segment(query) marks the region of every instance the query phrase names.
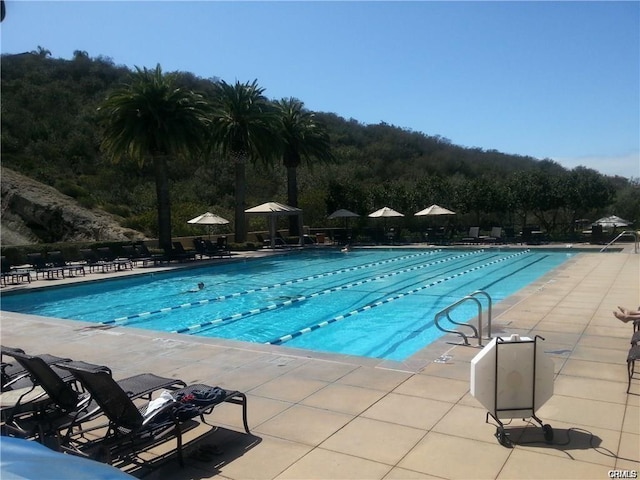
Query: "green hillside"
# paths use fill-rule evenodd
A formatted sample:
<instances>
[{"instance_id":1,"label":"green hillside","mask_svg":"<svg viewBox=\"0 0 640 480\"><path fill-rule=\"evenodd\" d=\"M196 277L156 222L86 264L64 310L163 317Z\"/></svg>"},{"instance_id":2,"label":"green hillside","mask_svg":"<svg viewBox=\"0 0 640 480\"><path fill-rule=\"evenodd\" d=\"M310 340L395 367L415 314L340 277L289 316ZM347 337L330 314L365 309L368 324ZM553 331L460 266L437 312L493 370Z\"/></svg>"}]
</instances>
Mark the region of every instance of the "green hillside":
<instances>
[{"instance_id":1,"label":"green hillside","mask_svg":"<svg viewBox=\"0 0 640 480\"><path fill-rule=\"evenodd\" d=\"M455 220L462 228L469 225L504 225L519 226L529 223L541 225L550 232L567 233L573 229L575 220L613 213L631 220L640 220L639 179L612 178L586 168L567 170L553 161L456 146L445 138L399 128L387 124L365 125L354 119L344 119L336 113L316 112L316 118L328 127L335 162L330 164L303 164L298 170L299 206L305 210L305 225L318 226L330 224L326 215L339 207L365 214L385 205L405 213L403 228L420 230L419 220L412 217L413 213L433 203L443 205L457 212ZM1 145L2 165L54 187L89 208L99 207L122 218L122 225L153 236L156 230L155 185L152 171L132 163L110 164L100 150L101 133L97 120L97 109L111 89L127 81L130 71L107 58L89 58L85 52L76 52L73 60L51 59L45 49L18 55L3 55L1 59L2 129ZM201 234L201 229L187 225L185 221L209 209L231 220L234 206L234 180L232 164L214 153L205 157L172 159L170 166L173 235ZM247 167L247 206L269 201L286 202L286 169L280 164L268 166L258 162ZM215 80L201 79L188 72L180 72L180 85L208 96L212 95ZM249 229L264 227L264 219L255 219Z\"/></svg>"}]
</instances>

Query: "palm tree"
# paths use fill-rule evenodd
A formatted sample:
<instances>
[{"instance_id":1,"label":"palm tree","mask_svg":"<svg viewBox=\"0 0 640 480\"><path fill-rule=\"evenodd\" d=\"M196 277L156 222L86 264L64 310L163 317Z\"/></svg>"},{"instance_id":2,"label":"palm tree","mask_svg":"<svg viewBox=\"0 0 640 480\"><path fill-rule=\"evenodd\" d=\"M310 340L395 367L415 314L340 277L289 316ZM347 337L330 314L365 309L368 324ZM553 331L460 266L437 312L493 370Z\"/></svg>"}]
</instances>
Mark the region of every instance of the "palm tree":
<instances>
[{"instance_id":1,"label":"palm tree","mask_svg":"<svg viewBox=\"0 0 640 480\"><path fill-rule=\"evenodd\" d=\"M206 138L208 105L202 96L191 91L175 86L176 74L163 74L159 64L154 70L137 68L131 76L131 83L112 92L99 108L99 112L103 115L104 125L102 147L111 157L113 161L117 162L126 157L136 161L141 167L149 160L153 166L156 185L159 246L165 249L171 249L171 210L167 164L171 157L195 154Z\"/></svg>"},{"instance_id":2,"label":"palm tree","mask_svg":"<svg viewBox=\"0 0 640 480\"><path fill-rule=\"evenodd\" d=\"M217 85L217 91L213 102L214 106L211 118L212 143L222 154L233 162L235 171L235 242L246 242L247 233L245 219L246 185L245 172L247 160L254 162L260 160L268 164L272 162L278 150L278 138L276 132L278 119L272 105L263 94L264 89L257 85L257 79L250 83L237 82L232 85L221 80Z\"/></svg>"},{"instance_id":3,"label":"palm tree","mask_svg":"<svg viewBox=\"0 0 640 480\"><path fill-rule=\"evenodd\" d=\"M282 157L283 163L287 170L287 186L288 204L298 208L297 168L301 165L303 159L309 162L314 158L323 162L335 161L330 148L330 140L325 126L317 122L313 113L305 109L303 102L293 98L289 98L275 102L279 112L281 124ZM290 235L299 235L297 218L290 217Z\"/></svg>"}]
</instances>

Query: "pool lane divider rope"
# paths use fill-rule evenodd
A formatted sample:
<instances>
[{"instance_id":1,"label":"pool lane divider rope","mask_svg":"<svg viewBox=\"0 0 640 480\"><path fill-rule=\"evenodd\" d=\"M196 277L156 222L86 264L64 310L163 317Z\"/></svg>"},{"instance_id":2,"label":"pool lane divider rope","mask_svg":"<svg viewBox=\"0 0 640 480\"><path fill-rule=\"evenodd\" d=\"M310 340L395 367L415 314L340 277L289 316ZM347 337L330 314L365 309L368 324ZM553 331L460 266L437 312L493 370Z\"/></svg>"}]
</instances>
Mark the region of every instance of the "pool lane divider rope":
<instances>
[{"instance_id":1,"label":"pool lane divider rope","mask_svg":"<svg viewBox=\"0 0 640 480\"><path fill-rule=\"evenodd\" d=\"M199 324L186 327L174 331L171 333L192 333L213 327L222 324L237 320L287 306L313 298L351 288L382 279L443 263L473 255L483 252L481 251L474 251L438 260L377 276L363 279L358 281L317 292L307 295L303 295L291 298L285 301L272 303L263 307L254 309L215 319Z\"/></svg>"},{"instance_id":2,"label":"pool lane divider rope","mask_svg":"<svg viewBox=\"0 0 640 480\"><path fill-rule=\"evenodd\" d=\"M280 337L265 343L272 345L280 345L293 339L353 316L391 302L432 287L477 270L482 269L495 264L500 263L529 252L528 248L527 250L520 252L462 271L446 277L440 278L430 283L409 291L369 304L347 313L340 315L289 334Z\"/></svg>"},{"instance_id":3,"label":"pool lane divider rope","mask_svg":"<svg viewBox=\"0 0 640 480\"><path fill-rule=\"evenodd\" d=\"M102 325L112 325L117 323L120 327L131 323L135 320L144 319L152 315L161 314L191 307L229 299L241 296L308 281L340 274L378 266L394 262L420 257L426 255L431 255L442 252L442 248L430 251L417 253L366 264L313 275L258 288L250 289L213 298L196 301L135 314L101 322Z\"/></svg>"}]
</instances>

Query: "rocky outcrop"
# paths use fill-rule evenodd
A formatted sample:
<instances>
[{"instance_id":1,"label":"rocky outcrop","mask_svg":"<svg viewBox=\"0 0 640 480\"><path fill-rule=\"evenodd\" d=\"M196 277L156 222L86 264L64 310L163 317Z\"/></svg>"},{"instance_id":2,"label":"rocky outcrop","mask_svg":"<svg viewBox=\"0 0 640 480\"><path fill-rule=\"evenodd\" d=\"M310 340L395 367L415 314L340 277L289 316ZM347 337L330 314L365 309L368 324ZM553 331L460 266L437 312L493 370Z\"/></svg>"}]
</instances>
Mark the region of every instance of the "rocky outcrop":
<instances>
[{"instance_id":1,"label":"rocky outcrop","mask_svg":"<svg viewBox=\"0 0 640 480\"><path fill-rule=\"evenodd\" d=\"M121 227L116 218L112 215L103 211L85 209L76 200L63 194L51 187L40 183L7 168L1 168L0 172L1 198L0 221L1 225L0 238L2 246L41 243L85 241L121 241L145 239L144 235L134 230Z\"/></svg>"}]
</instances>

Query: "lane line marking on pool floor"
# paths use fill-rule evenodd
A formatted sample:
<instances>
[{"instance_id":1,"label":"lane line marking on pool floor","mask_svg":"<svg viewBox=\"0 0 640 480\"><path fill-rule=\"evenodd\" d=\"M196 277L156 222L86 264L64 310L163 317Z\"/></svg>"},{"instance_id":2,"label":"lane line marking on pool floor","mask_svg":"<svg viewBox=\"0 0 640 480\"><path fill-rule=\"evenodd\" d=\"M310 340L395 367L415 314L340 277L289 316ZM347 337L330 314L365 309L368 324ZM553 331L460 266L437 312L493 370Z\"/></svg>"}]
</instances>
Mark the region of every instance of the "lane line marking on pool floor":
<instances>
[{"instance_id":1,"label":"lane line marking on pool floor","mask_svg":"<svg viewBox=\"0 0 640 480\"><path fill-rule=\"evenodd\" d=\"M251 294L307 281L314 280L335 275L378 266L394 262L411 259L426 255L433 255L437 253L441 253L443 249L437 249L393 258L342 269L334 271L322 273L278 283L272 285L255 288L216 297L183 304L176 306L165 307L156 310L139 313L100 322L104 325L111 325L117 322L121 326L131 323L134 320L152 315L165 313L182 308L186 308L199 305L203 305L214 302L223 301L228 299Z\"/></svg>"},{"instance_id":2,"label":"lane line marking on pool floor","mask_svg":"<svg viewBox=\"0 0 640 480\"><path fill-rule=\"evenodd\" d=\"M480 253L484 250L480 250L454 256L402 270L362 280L322 291L315 294L296 297L286 301L287 305L303 301L315 296L336 292L342 290L399 274L455 260ZM254 315L285 306L285 302L279 302L248 312L236 313L235 316L218 318L199 324L186 327L174 331L171 333L193 333L214 327ZM469 273L523 254L529 252L526 250L468 269L445 278L446 281L457 277L461 275ZM389 299L385 299L370 305L378 306L396 300L395 296ZM359 310L355 310L344 315L341 315L339 320L359 313ZM396 298L401 298L406 295L414 293L422 289L418 289L407 293L401 293ZM434 285L440 283L445 280L439 280Z\"/></svg>"},{"instance_id":3,"label":"lane line marking on pool floor","mask_svg":"<svg viewBox=\"0 0 640 480\"><path fill-rule=\"evenodd\" d=\"M416 270L421 269L478 254L483 251L473 251L451 257L448 257L431 262L377 276L364 279L354 282L306 295L302 295L282 302L276 302L260 308L236 314L236 317L224 317L218 318L198 324L185 327L174 331L171 333L190 333L221 324L229 321L254 315L270 310L283 307L315 297L351 288L382 279Z\"/></svg>"},{"instance_id":4,"label":"lane line marking on pool floor","mask_svg":"<svg viewBox=\"0 0 640 480\"><path fill-rule=\"evenodd\" d=\"M358 314L401 298L435 286L458 277L480 269L485 268L491 265L505 261L529 252L529 249L503 258L445 277L436 280L428 284L406 292L401 293L395 296L384 299L374 303L369 304L345 314L337 316L314 325L308 326L298 331L279 337L264 344L280 345L303 335Z\"/></svg>"}]
</instances>

